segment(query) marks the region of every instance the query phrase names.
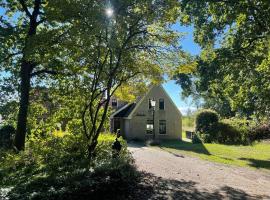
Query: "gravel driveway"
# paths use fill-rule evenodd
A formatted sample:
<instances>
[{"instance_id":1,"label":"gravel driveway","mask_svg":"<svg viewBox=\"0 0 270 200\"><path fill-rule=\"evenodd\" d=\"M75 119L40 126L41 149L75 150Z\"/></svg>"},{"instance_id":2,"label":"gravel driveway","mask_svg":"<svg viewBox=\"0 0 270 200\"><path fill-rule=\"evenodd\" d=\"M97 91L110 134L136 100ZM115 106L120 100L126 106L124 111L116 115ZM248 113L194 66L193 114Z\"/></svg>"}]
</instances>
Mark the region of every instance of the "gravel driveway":
<instances>
[{"instance_id":1,"label":"gravel driveway","mask_svg":"<svg viewBox=\"0 0 270 200\"><path fill-rule=\"evenodd\" d=\"M270 199L270 173L263 172L246 168L237 167L214 163L185 155L176 155L168 152L161 149L141 146L134 144L129 144L129 149L133 156L138 169L145 172L145 179L142 184L147 185L152 185L154 194L148 195L148 199Z\"/></svg>"}]
</instances>

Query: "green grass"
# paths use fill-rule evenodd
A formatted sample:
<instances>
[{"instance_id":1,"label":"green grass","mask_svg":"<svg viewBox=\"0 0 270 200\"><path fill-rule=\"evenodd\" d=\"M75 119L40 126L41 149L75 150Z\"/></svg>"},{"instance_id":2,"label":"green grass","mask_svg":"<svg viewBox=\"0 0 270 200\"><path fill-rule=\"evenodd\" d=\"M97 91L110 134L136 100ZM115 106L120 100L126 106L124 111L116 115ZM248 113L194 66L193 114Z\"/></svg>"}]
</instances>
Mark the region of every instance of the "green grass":
<instances>
[{"instance_id":1,"label":"green grass","mask_svg":"<svg viewBox=\"0 0 270 200\"><path fill-rule=\"evenodd\" d=\"M194 125L195 117L193 116L183 116L182 119L182 127L183 131L194 131L195 127L194 129Z\"/></svg>"},{"instance_id":2,"label":"green grass","mask_svg":"<svg viewBox=\"0 0 270 200\"><path fill-rule=\"evenodd\" d=\"M256 143L250 146L233 145L211 144L193 144L187 141L172 140L162 142L160 147L165 150L175 154L186 154L198 157L209 161L231 165L246 167L258 168L263 169L270 170L270 143Z\"/></svg>"}]
</instances>

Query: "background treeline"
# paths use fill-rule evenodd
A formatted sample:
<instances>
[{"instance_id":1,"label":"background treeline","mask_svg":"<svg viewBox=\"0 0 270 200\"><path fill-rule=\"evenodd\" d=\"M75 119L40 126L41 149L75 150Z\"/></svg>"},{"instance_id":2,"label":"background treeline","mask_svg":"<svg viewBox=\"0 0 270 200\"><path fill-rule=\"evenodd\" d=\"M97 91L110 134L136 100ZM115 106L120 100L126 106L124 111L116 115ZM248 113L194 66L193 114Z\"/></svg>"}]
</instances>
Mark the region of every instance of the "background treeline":
<instances>
[{"instance_id":1,"label":"background treeline","mask_svg":"<svg viewBox=\"0 0 270 200\"><path fill-rule=\"evenodd\" d=\"M203 107L213 109L223 118L237 117L251 119L260 122L269 121L270 113L270 25L270 2L265 0L217 1L205 0L201 1L191 0L192 1L184 0L181 3L181 23L188 25L194 25L195 32L194 34L195 40L200 46L202 50L200 55L192 58L183 65L190 65L190 70L179 70L174 77L177 82L183 89L183 96L191 96L195 99L201 99Z\"/></svg>"}]
</instances>

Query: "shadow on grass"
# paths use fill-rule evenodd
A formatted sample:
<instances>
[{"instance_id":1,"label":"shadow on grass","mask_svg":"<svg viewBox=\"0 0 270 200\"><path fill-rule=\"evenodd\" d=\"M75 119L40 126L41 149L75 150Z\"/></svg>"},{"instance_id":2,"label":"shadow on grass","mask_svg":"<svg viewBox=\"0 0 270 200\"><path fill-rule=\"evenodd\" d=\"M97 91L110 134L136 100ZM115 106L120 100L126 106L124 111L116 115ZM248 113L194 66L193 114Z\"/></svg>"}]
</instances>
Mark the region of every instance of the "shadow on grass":
<instances>
[{"instance_id":1,"label":"shadow on grass","mask_svg":"<svg viewBox=\"0 0 270 200\"><path fill-rule=\"evenodd\" d=\"M162 148L170 148L179 150L195 152L196 153L208 155L211 155L207 149L205 148L204 144L194 144L190 142L175 140L170 140L166 141L163 141L160 146Z\"/></svg>"},{"instance_id":2,"label":"shadow on grass","mask_svg":"<svg viewBox=\"0 0 270 200\"><path fill-rule=\"evenodd\" d=\"M253 167L258 168L270 169L270 160L263 160L248 158L239 158L239 160L244 160L249 162L248 165Z\"/></svg>"}]
</instances>

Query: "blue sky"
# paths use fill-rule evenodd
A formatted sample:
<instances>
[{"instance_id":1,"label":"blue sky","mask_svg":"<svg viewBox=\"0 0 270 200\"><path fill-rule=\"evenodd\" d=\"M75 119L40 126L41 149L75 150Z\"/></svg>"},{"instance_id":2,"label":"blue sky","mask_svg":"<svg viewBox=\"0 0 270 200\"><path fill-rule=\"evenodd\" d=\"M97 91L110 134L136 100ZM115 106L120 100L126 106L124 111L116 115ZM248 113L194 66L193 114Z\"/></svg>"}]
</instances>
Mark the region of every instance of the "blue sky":
<instances>
[{"instance_id":1,"label":"blue sky","mask_svg":"<svg viewBox=\"0 0 270 200\"><path fill-rule=\"evenodd\" d=\"M186 110L189 108L194 109L194 105L192 105L192 99L188 98L184 100L181 97L181 88L180 86L175 84L175 81L171 80L163 84L164 89L166 90L172 99L183 114L185 114ZM184 37L179 43L182 47L182 49L188 52L192 55L196 55L200 53L200 47L194 42L193 35L194 28L191 26L185 27L187 26L180 26L179 24L175 24L172 28L180 32L187 33ZM0 8L0 15L4 15L3 9Z\"/></svg>"},{"instance_id":2,"label":"blue sky","mask_svg":"<svg viewBox=\"0 0 270 200\"><path fill-rule=\"evenodd\" d=\"M175 84L175 81L171 80L164 84L163 85L164 88L170 96L174 102L184 115L189 107L192 110L194 110L196 106L192 105L192 98L187 98L183 100L181 97L181 88L179 85ZM179 43L182 47L183 50L188 52L192 55L198 55L200 52L200 48L194 41L193 34L194 28L191 26L185 27L187 26L181 26L177 24L173 26L174 29L180 32L186 33L185 37L180 41L179 42Z\"/></svg>"}]
</instances>

